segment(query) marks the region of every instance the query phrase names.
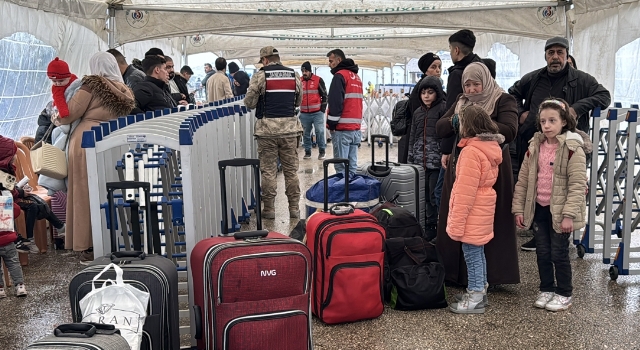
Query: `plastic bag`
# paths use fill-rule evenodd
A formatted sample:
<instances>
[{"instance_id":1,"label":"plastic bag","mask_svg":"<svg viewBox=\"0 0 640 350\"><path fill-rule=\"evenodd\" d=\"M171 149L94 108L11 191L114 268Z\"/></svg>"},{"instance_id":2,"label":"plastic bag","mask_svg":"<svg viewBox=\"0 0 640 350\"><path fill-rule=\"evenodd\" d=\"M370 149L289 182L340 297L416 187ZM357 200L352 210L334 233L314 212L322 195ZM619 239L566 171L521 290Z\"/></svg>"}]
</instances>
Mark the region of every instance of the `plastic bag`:
<instances>
[{"instance_id":1,"label":"plastic bag","mask_svg":"<svg viewBox=\"0 0 640 350\"><path fill-rule=\"evenodd\" d=\"M98 274L93 278L92 287L92 291L85 296L79 303L83 318L82 323L90 323L111 324L120 330L122 336L126 339L132 350L139 350L142 339L144 322L147 315L147 307L149 303L150 294L124 283L123 278L123 270L118 266L114 264L109 264ZM99 288L94 287L97 279L111 268L115 269L116 275L116 281L108 280Z\"/></svg>"},{"instance_id":2,"label":"plastic bag","mask_svg":"<svg viewBox=\"0 0 640 350\"><path fill-rule=\"evenodd\" d=\"M13 197L9 191L2 191L0 198L0 232L7 231L14 231L14 224Z\"/></svg>"}]
</instances>

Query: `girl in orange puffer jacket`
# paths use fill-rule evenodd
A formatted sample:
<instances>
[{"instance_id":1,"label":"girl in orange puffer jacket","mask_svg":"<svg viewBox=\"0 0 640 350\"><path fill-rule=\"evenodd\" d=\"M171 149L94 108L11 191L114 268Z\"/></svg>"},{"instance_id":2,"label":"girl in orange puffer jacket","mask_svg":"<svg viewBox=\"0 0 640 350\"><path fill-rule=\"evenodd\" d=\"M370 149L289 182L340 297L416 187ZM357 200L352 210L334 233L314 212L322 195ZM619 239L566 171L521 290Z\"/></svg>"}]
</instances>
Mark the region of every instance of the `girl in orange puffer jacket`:
<instances>
[{"instance_id":1,"label":"girl in orange puffer jacket","mask_svg":"<svg viewBox=\"0 0 640 350\"><path fill-rule=\"evenodd\" d=\"M496 202L496 193L493 187L498 177L499 166L502 162L502 151L500 144L504 142L504 137L499 134L498 127L484 110L477 106L471 105L461 111L459 117L461 141L458 145L462 149L458 158L455 171L456 176L449 203L449 211L447 225L447 233L452 240L461 241L468 274L468 289L459 302L451 304L450 310L455 313L473 314L484 313L487 280L484 247L494 236L493 227Z\"/></svg>"}]
</instances>

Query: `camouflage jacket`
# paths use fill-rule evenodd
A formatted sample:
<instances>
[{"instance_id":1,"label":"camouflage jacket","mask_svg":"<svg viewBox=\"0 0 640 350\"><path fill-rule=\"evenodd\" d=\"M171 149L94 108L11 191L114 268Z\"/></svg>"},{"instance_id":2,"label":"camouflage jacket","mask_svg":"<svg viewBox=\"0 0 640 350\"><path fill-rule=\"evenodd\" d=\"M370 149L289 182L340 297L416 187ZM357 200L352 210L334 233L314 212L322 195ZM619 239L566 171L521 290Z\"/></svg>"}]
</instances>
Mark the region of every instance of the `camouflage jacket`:
<instances>
[{"instance_id":1,"label":"camouflage jacket","mask_svg":"<svg viewBox=\"0 0 640 350\"><path fill-rule=\"evenodd\" d=\"M298 136L302 133L302 126L297 116L294 115L289 118L264 118L256 120L254 136L266 138L274 138ZM265 94L265 71L259 70L252 76L244 101L245 105L250 109L256 109L260 96ZM299 74L296 71L296 89L295 106L299 107L302 101L302 87ZM272 62L269 65L281 64Z\"/></svg>"}]
</instances>

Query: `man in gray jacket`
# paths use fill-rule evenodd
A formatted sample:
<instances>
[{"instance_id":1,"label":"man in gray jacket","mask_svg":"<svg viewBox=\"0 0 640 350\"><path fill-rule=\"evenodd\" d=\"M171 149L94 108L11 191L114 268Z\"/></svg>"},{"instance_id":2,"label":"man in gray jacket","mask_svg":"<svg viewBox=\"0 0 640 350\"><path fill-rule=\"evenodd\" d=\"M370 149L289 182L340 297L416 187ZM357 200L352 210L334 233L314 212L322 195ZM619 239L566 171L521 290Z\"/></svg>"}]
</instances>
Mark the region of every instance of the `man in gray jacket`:
<instances>
[{"instance_id":1,"label":"man in gray jacket","mask_svg":"<svg viewBox=\"0 0 640 350\"><path fill-rule=\"evenodd\" d=\"M527 150L529 141L537 130L536 123L539 105L544 100L550 97L561 98L567 101L570 106L570 113L578 120L577 128L587 133L589 132L589 112L596 107L607 108L611 102L611 97L609 91L596 81L594 77L584 72L572 68L567 62L569 47L569 43L567 39L560 37L555 37L548 40L545 45L545 60L548 66L526 74L509 89L508 93L515 97L518 105L519 113L519 128L516 140L516 147L517 159L513 159L513 171L516 178ZM535 238L521 246L523 250L536 251Z\"/></svg>"}]
</instances>

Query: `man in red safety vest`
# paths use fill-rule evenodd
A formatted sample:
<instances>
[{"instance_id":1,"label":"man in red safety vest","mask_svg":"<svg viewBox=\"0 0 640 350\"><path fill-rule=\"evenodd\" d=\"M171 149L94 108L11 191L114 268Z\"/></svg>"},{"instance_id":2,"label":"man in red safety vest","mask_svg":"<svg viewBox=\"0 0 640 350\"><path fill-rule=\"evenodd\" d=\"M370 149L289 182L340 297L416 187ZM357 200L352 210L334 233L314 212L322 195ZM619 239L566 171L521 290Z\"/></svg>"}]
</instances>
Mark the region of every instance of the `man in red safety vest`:
<instances>
[{"instance_id":1,"label":"man in red safety vest","mask_svg":"<svg viewBox=\"0 0 640 350\"><path fill-rule=\"evenodd\" d=\"M339 49L334 49L327 54L331 71L334 76L329 90L328 101L329 107L327 125L332 134L333 152L334 158L344 158L349 159L349 172L354 174L357 168L358 148L361 141L361 127L363 108L363 89L362 82L358 74L359 69L352 59L346 59L344 52ZM336 173L345 171L343 164L334 164Z\"/></svg>"},{"instance_id":2,"label":"man in red safety vest","mask_svg":"<svg viewBox=\"0 0 640 350\"><path fill-rule=\"evenodd\" d=\"M300 106L300 113L299 118L304 130L303 137L303 143L305 151L304 159L310 159L312 146L311 133L312 128L315 128L316 141L319 148L319 160L325 159L325 150L326 146L325 133L325 120L324 115L327 103L327 92L325 84L321 77L311 72L311 64L307 61L302 64L301 69L302 75L301 79L303 92L302 104Z\"/></svg>"}]
</instances>

